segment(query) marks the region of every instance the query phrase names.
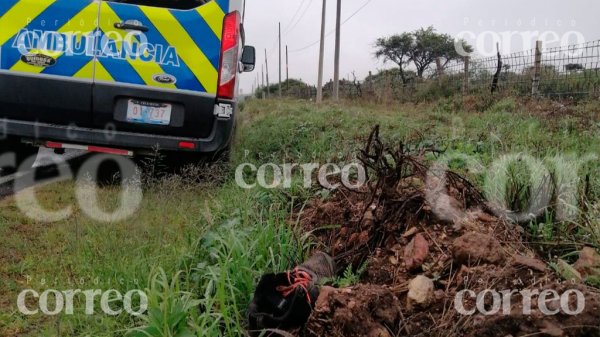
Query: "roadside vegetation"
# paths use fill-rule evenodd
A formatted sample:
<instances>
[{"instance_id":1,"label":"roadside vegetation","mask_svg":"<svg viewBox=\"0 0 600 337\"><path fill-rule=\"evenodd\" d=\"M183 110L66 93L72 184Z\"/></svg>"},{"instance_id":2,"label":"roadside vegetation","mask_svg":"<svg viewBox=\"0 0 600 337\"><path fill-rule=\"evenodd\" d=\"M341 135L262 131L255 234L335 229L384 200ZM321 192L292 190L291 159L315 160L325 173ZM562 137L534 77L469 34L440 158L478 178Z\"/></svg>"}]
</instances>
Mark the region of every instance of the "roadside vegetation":
<instances>
[{"instance_id":1,"label":"roadside vegetation","mask_svg":"<svg viewBox=\"0 0 600 337\"><path fill-rule=\"evenodd\" d=\"M76 207L73 182L60 182L40 188L37 193L40 202L54 211L65 206L74 206L73 216L56 224L29 220L18 209L13 198L0 201L0 235L3 239L0 248L0 336L238 336L243 333L245 312L258 277L265 272L286 270L303 260L314 241L298 228L298 221L292 215L310 200L329 196L316 182L312 189L303 189L301 175L295 174L291 188L239 188L234 179L235 168L242 163L282 165L286 163L347 163L353 160L373 126L380 125L383 137L392 141L402 141L415 147L433 147L446 154L466 154L478 160L486 167L505 154L525 154L542 160L568 154L574 158L581 158L600 150L600 103L593 101L569 105L551 101L518 100L510 97L471 96L444 99L434 103L387 105L353 102L317 106L307 101L247 101L240 118L229 171L220 166L211 169L227 177L218 183L198 182L190 176L165 178L145 183L143 204L134 217L115 223L98 223L89 219ZM597 158L582 166L578 174L579 201L570 207L579 210L576 222L559 222L551 207L539 219L523 225L544 253L572 260L575 252L585 245L600 248L600 172ZM117 289L123 294L132 289L145 289L149 298L148 314L137 318L122 314L113 317L101 314L98 303L95 315L84 315L84 301L77 301L74 314L24 316L15 308L18 292L30 288L41 292L46 289ZM504 201L515 210L526 210L531 194L527 168L515 164L509 173L509 185ZM485 183L483 172L471 172L463 161L457 160L450 163L451 168L463 174L480 187ZM105 187L100 190L99 202L107 209L114 207L119 195L119 187ZM359 277L348 271L340 282L347 286ZM253 176L246 171L245 177L252 183Z\"/></svg>"}]
</instances>

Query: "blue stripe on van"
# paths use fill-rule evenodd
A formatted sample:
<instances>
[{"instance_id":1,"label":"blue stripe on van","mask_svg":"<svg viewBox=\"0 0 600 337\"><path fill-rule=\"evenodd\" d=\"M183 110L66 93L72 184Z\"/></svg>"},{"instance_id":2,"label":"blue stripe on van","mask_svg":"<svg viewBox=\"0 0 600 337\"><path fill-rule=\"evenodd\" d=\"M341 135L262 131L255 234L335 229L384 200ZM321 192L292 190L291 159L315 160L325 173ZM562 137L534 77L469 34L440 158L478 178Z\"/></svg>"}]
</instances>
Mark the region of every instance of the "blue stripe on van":
<instances>
[{"instance_id":1,"label":"blue stripe on van","mask_svg":"<svg viewBox=\"0 0 600 337\"><path fill-rule=\"evenodd\" d=\"M39 30L43 31L50 30L58 30L63 25L67 23L72 17L76 15L93 2L90 1L57 0L29 24L24 28L30 30ZM12 51L5 53L5 49L3 53L3 64L6 64L8 69L15 65L19 60L22 55L14 48L12 46L18 35L18 33L4 44ZM48 27L49 22L55 23L55 20L59 20L59 27ZM91 59L91 57L80 56L81 58L85 58L88 63ZM42 26L42 22L45 22L46 26Z\"/></svg>"},{"instance_id":2,"label":"blue stripe on van","mask_svg":"<svg viewBox=\"0 0 600 337\"><path fill-rule=\"evenodd\" d=\"M141 22L145 26L149 28L148 32L144 33L151 43L160 44L166 46L170 45L163 36L138 6L134 6L125 4L113 3L109 3L110 7L118 16L124 20L135 19ZM185 63L182 60L179 67L165 65L161 65L161 68L167 73L173 76L177 79L176 86L179 89L199 91L205 92L205 89L193 73Z\"/></svg>"},{"instance_id":3,"label":"blue stripe on van","mask_svg":"<svg viewBox=\"0 0 600 337\"><path fill-rule=\"evenodd\" d=\"M224 13L228 13L229 11L229 4L230 0L215 0L219 6L220 6Z\"/></svg>"},{"instance_id":4,"label":"blue stripe on van","mask_svg":"<svg viewBox=\"0 0 600 337\"><path fill-rule=\"evenodd\" d=\"M54 66L45 68L41 73L51 75L58 75L72 77L92 60L92 57L81 55L73 56L61 55Z\"/></svg>"},{"instance_id":5,"label":"blue stripe on van","mask_svg":"<svg viewBox=\"0 0 600 337\"><path fill-rule=\"evenodd\" d=\"M219 68L220 50L221 42L199 13L193 10L189 11L183 11L171 10L171 12L183 27L196 44L209 60L215 69Z\"/></svg>"},{"instance_id":6,"label":"blue stripe on van","mask_svg":"<svg viewBox=\"0 0 600 337\"><path fill-rule=\"evenodd\" d=\"M0 3L0 17L1 17L9 11L15 4L19 2L19 0L1 0Z\"/></svg>"},{"instance_id":7,"label":"blue stripe on van","mask_svg":"<svg viewBox=\"0 0 600 337\"><path fill-rule=\"evenodd\" d=\"M143 80L135 70L129 63L124 61L105 58L99 58L98 60L115 81L128 83L135 84L145 85L145 82Z\"/></svg>"},{"instance_id":8,"label":"blue stripe on van","mask_svg":"<svg viewBox=\"0 0 600 337\"><path fill-rule=\"evenodd\" d=\"M127 61L105 57L98 57L96 62L100 62L102 65L115 81L120 82L125 82L127 83L144 85L146 84L139 74L137 72ZM101 30L102 34L99 38L100 42L102 40L102 36L104 36L104 32ZM96 48L102 48L100 45Z\"/></svg>"}]
</instances>

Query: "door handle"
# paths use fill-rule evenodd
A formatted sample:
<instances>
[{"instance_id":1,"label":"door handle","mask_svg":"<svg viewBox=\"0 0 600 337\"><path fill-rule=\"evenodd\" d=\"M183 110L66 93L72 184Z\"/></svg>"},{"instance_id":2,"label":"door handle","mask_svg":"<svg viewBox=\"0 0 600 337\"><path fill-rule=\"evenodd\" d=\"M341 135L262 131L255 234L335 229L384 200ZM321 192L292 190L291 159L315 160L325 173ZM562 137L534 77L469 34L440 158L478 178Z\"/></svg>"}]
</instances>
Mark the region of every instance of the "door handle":
<instances>
[{"instance_id":1,"label":"door handle","mask_svg":"<svg viewBox=\"0 0 600 337\"><path fill-rule=\"evenodd\" d=\"M124 22L118 22L114 24L114 27L118 29L127 30L135 30L145 32L149 31L149 28L143 25L138 23L134 23L126 21L122 21Z\"/></svg>"}]
</instances>

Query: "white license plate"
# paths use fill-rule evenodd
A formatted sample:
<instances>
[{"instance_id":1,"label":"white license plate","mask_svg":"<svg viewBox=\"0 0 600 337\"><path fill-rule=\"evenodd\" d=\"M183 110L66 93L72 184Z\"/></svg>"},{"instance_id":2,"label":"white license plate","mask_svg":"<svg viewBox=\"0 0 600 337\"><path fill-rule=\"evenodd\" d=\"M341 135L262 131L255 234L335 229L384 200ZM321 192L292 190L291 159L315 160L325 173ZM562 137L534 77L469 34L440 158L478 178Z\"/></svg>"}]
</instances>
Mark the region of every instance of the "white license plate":
<instances>
[{"instance_id":1,"label":"white license plate","mask_svg":"<svg viewBox=\"0 0 600 337\"><path fill-rule=\"evenodd\" d=\"M169 125L171 118L172 104L160 103L146 102L135 100L128 100L127 114L126 118L128 122L161 125Z\"/></svg>"}]
</instances>

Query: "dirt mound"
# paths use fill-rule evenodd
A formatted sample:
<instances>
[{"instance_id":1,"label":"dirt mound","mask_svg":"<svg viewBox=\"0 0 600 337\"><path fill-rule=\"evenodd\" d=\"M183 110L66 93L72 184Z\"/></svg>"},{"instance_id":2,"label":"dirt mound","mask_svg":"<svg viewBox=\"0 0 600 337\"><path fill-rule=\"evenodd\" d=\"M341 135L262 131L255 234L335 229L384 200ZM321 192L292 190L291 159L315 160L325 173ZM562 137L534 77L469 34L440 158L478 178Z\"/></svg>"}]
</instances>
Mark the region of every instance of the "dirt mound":
<instances>
[{"instance_id":1,"label":"dirt mound","mask_svg":"<svg viewBox=\"0 0 600 337\"><path fill-rule=\"evenodd\" d=\"M597 309L600 296L597 292L569 283L563 284L542 259L526 245L522 228L495 216L477 189L461 176L443 169L429 168L424 165L424 158L437 153L431 149L414 150L402 144L393 148L382 144L377 127L372 133L359 158L368 170L370 183L361 190L340 190L327 200L315 200L305 208L300 216L302 227L317 238L319 249L326 249L336 260L340 271L350 267L356 270L367 264L359 286L347 289L328 289L324 291L306 327L304 336L445 336L597 336L599 331L600 313ZM574 288L582 291L587 302L583 311L575 315L564 314L545 315L537 305L544 290L550 290L559 295ZM341 228L332 228L331 224L340 224ZM521 312L530 307L531 313Z\"/></svg>"},{"instance_id":2,"label":"dirt mound","mask_svg":"<svg viewBox=\"0 0 600 337\"><path fill-rule=\"evenodd\" d=\"M386 327L398 326L402 319L401 306L397 297L388 289L382 287L370 285L361 285L356 287L340 289L324 287L314 309L312 318L306 328L306 336L313 337L319 337L327 335L333 337L348 336L391 337Z\"/></svg>"},{"instance_id":3,"label":"dirt mound","mask_svg":"<svg viewBox=\"0 0 600 337\"><path fill-rule=\"evenodd\" d=\"M532 301L530 313L524 314L525 308L522 302L513 304L508 314L497 315L485 317L475 317L469 335L485 337L490 336L554 336L558 337L575 336L584 336L589 337L600 336L600 297L597 292L593 292L581 286L575 286L571 284L552 284L543 289L563 294L575 289L581 292L586 300L582 312L575 315L562 313L560 299L552 299L546 304L546 308L541 308L538 301ZM576 298L572 295L567 303L573 310L576 306ZM547 310L559 313L552 315L547 314Z\"/></svg>"}]
</instances>

